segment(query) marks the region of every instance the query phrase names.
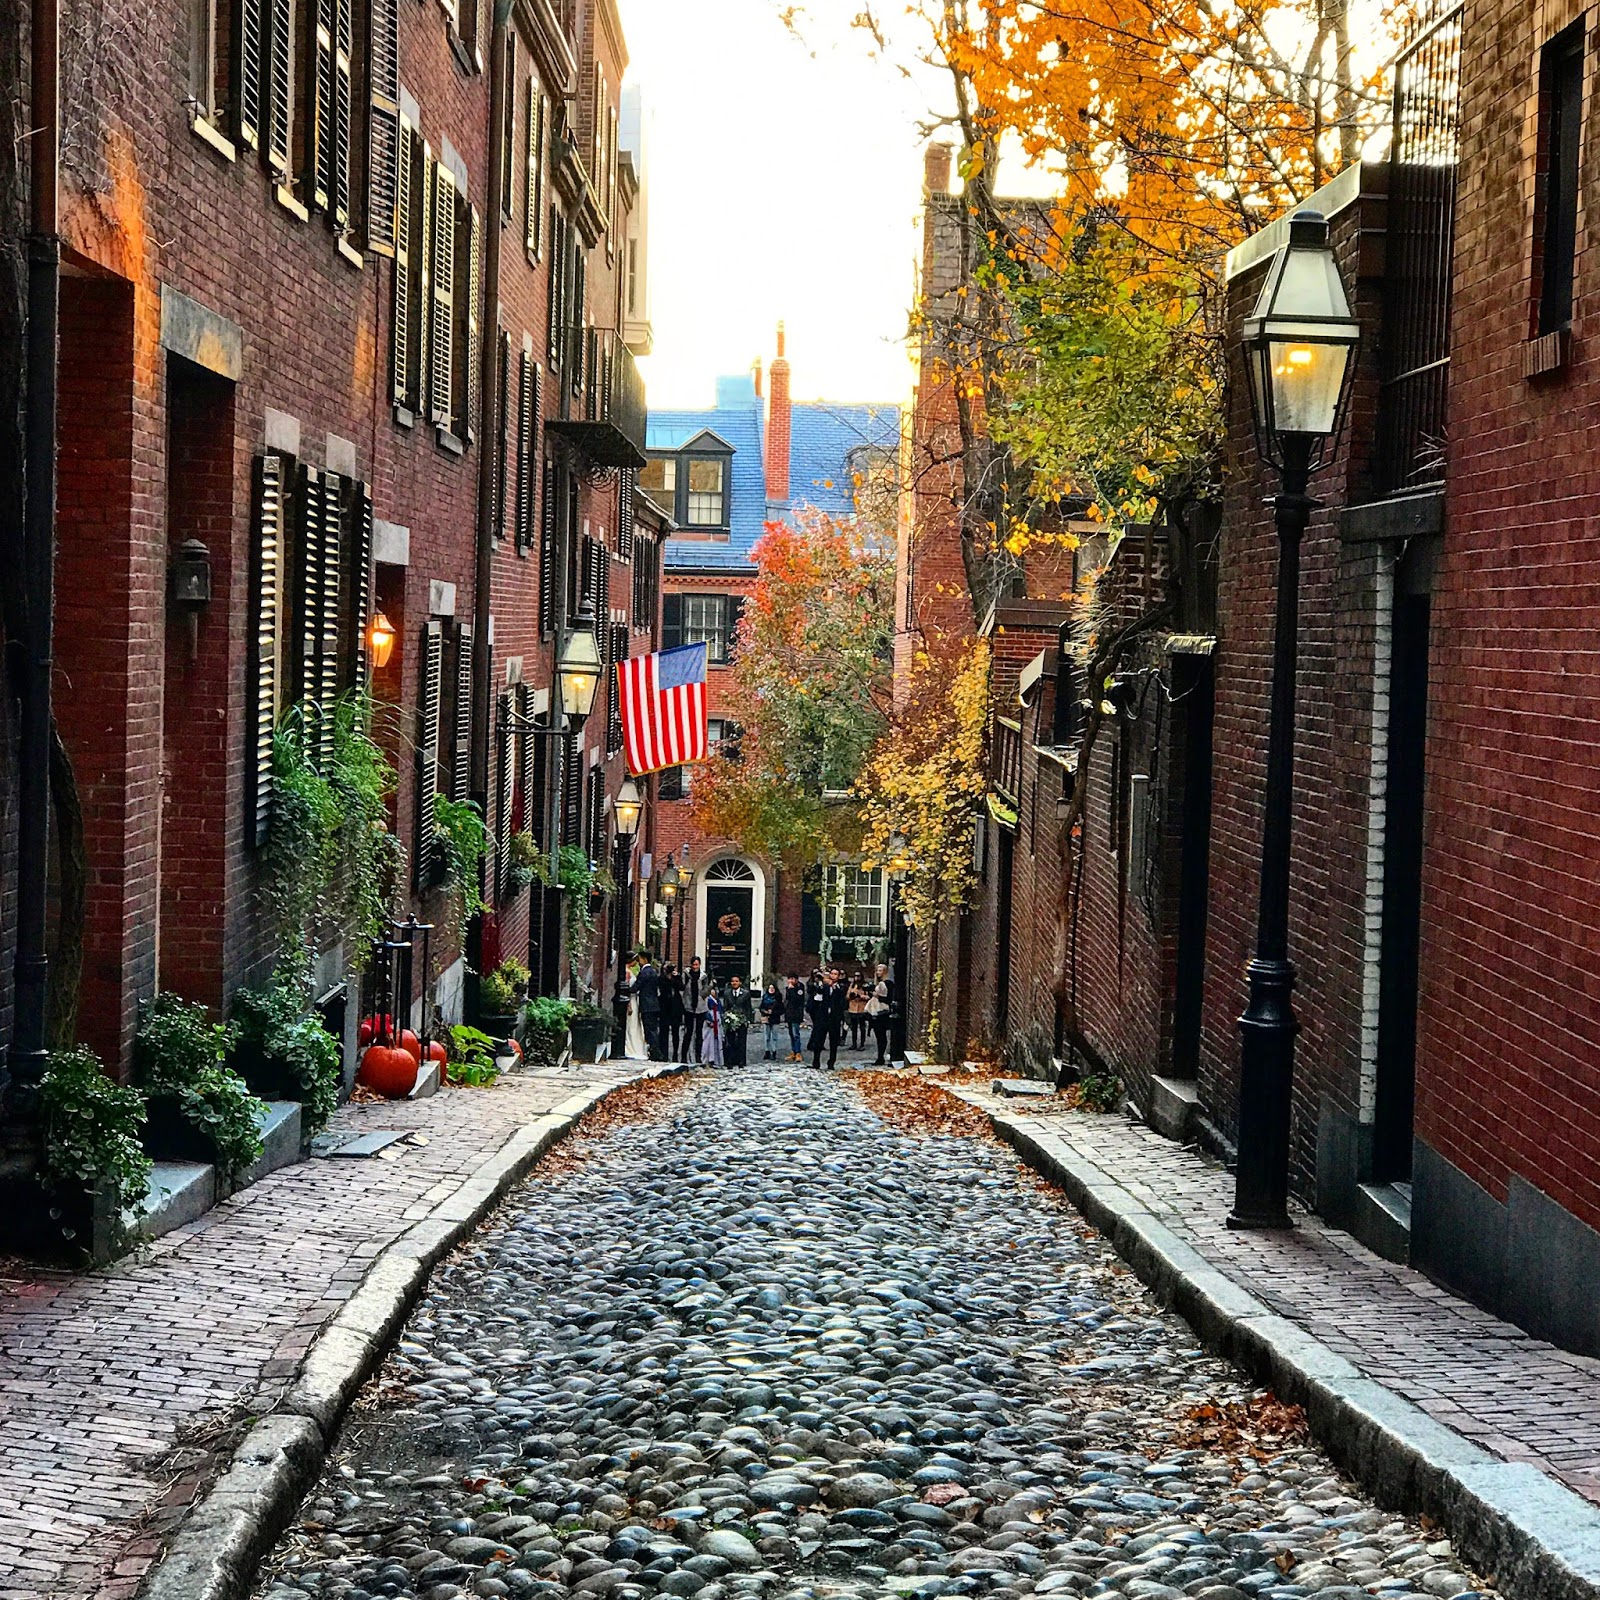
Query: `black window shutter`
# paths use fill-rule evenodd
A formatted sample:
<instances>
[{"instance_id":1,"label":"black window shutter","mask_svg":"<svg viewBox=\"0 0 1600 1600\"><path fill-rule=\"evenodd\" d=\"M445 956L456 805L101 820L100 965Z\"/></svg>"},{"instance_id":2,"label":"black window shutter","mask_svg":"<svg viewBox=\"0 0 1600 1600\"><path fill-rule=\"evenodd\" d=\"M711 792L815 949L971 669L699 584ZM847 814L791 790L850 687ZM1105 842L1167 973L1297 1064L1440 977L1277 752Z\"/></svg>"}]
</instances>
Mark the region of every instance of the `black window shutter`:
<instances>
[{"instance_id":1,"label":"black window shutter","mask_svg":"<svg viewBox=\"0 0 1600 1600\"><path fill-rule=\"evenodd\" d=\"M405 238L397 223L404 187L402 176L408 169L402 158L401 127L399 108L399 0L372 0L368 51L371 88L369 112L366 237L369 248L392 250ZM253 0L243 0L247 8Z\"/></svg>"},{"instance_id":2,"label":"black window shutter","mask_svg":"<svg viewBox=\"0 0 1600 1600\"><path fill-rule=\"evenodd\" d=\"M679 765L661 771L658 775L657 788L658 798L663 801L677 801L683 799L683 768Z\"/></svg>"},{"instance_id":3,"label":"black window shutter","mask_svg":"<svg viewBox=\"0 0 1600 1600\"><path fill-rule=\"evenodd\" d=\"M516 451L518 481L516 515L516 549L523 553L532 547L533 540L533 522L536 497L533 464L534 410L534 370L531 354L525 349L521 352L519 365Z\"/></svg>"},{"instance_id":4,"label":"black window shutter","mask_svg":"<svg viewBox=\"0 0 1600 1600\"><path fill-rule=\"evenodd\" d=\"M801 951L815 954L820 948L823 931L822 905L814 890L808 887L802 890L801 903Z\"/></svg>"},{"instance_id":5,"label":"black window shutter","mask_svg":"<svg viewBox=\"0 0 1600 1600\"><path fill-rule=\"evenodd\" d=\"M512 713L513 697L510 689L501 691L497 697L497 736L498 782L494 833L496 898L503 902L509 894L510 849L515 770Z\"/></svg>"},{"instance_id":6,"label":"black window shutter","mask_svg":"<svg viewBox=\"0 0 1600 1600\"><path fill-rule=\"evenodd\" d=\"M513 216L515 188L514 173L516 96L513 87L516 80L516 34L508 29L505 42L505 67L504 80L506 87L502 127L500 131L502 174L500 205L503 216L509 221Z\"/></svg>"},{"instance_id":7,"label":"black window shutter","mask_svg":"<svg viewBox=\"0 0 1600 1600\"><path fill-rule=\"evenodd\" d=\"M462 393L460 428L468 443L477 439L480 423L482 346L479 309L482 281L482 227L477 209L463 200L462 221L467 230L465 304L459 317L465 334L463 344L466 369L460 388Z\"/></svg>"},{"instance_id":8,"label":"black window shutter","mask_svg":"<svg viewBox=\"0 0 1600 1600\"><path fill-rule=\"evenodd\" d=\"M675 648L683 643L683 597L679 594L669 594L664 597L662 604L663 620L662 618L661 641L663 649Z\"/></svg>"},{"instance_id":9,"label":"black window shutter","mask_svg":"<svg viewBox=\"0 0 1600 1600\"><path fill-rule=\"evenodd\" d=\"M263 80L267 27L266 0L240 0L236 13L238 29L238 47L236 57L236 130L240 145L252 149L259 148L263 101Z\"/></svg>"},{"instance_id":10,"label":"black window shutter","mask_svg":"<svg viewBox=\"0 0 1600 1600\"><path fill-rule=\"evenodd\" d=\"M440 708L443 641L441 623L431 620L423 627L418 709L416 835L413 873L420 888L430 886L436 881L438 864L435 802L438 789L438 756L441 714Z\"/></svg>"},{"instance_id":11,"label":"black window shutter","mask_svg":"<svg viewBox=\"0 0 1600 1600\"><path fill-rule=\"evenodd\" d=\"M534 692L531 685L524 683L518 689L518 711L523 727L520 737L518 770L521 794L520 819L521 828L537 836L537 792L536 749L542 742L531 729L534 713Z\"/></svg>"},{"instance_id":12,"label":"black window shutter","mask_svg":"<svg viewBox=\"0 0 1600 1600\"><path fill-rule=\"evenodd\" d=\"M412 403L411 387L414 297L412 244L413 226L413 147L415 136L412 126L396 118L396 178L393 214L393 287L391 371L392 398L395 405L405 407Z\"/></svg>"},{"instance_id":13,"label":"black window shutter","mask_svg":"<svg viewBox=\"0 0 1600 1600\"><path fill-rule=\"evenodd\" d=\"M529 77L526 107L526 132L525 247L528 253L537 259L542 245L542 180L545 102L539 91L537 77Z\"/></svg>"},{"instance_id":14,"label":"black window shutter","mask_svg":"<svg viewBox=\"0 0 1600 1600\"><path fill-rule=\"evenodd\" d=\"M295 673L293 685L294 697L316 702L320 698L319 662L322 632L322 524L325 506L323 476L317 467L301 467L296 504L298 526L295 555ZM315 753L321 753L319 740Z\"/></svg>"},{"instance_id":15,"label":"black window shutter","mask_svg":"<svg viewBox=\"0 0 1600 1600\"><path fill-rule=\"evenodd\" d=\"M746 611L747 597L743 595L734 595L729 598L728 606L727 633L728 652L730 659L736 650L738 639L738 630Z\"/></svg>"},{"instance_id":16,"label":"black window shutter","mask_svg":"<svg viewBox=\"0 0 1600 1600\"><path fill-rule=\"evenodd\" d=\"M251 646L252 694L248 759L247 815L251 820L253 842L259 847L266 841L273 801L273 739L277 718L279 687L278 676L283 545L283 461L276 454L258 457L255 472L253 611Z\"/></svg>"},{"instance_id":17,"label":"black window shutter","mask_svg":"<svg viewBox=\"0 0 1600 1600\"><path fill-rule=\"evenodd\" d=\"M502 539L506 536L509 508L511 357L510 334L502 330L498 337L497 372L498 413L496 425L496 453L494 495L494 521L495 536Z\"/></svg>"},{"instance_id":18,"label":"black window shutter","mask_svg":"<svg viewBox=\"0 0 1600 1600\"><path fill-rule=\"evenodd\" d=\"M586 809L587 832L586 841L587 852L592 861L601 862L605 861L604 768L596 767L590 769L587 782Z\"/></svg>"},{"instance_id":19,"label":"black window shutter","mask_svg":"<svg viewBox=\"0 0 1600 1600\"><path fill-rule=\"evenodd\" d=\"M350 682L361 692L367 688L370 675L370 659L366 638L372 606L373 562L373 502L366 484L356 483L349 512L350 526L347 544L346 587L347 596L348 636L343 642L344 668Z\"/></svg>"},{"instance_id":20,"label":"black window shutter","mask_svg":"<svg viewBox=\"0 0 1600 1600\"><path fill-rule=\"evenodd\" d=\"M623 469L619 476L618 546L617 550L618 558L626 562L632 559L635 539L634 498L636 472L633 468Z\"/></svg>"},{"instance_id":21,"label":"black window shutter","mask_svg":"<svg viewBox=\"0 0 1600 1600\"><path fill-rule=\"evenodd\" d=\"M562 828L561 844L575 846L581 844L581 817L583 792L582 759L577 750L570 750L565 754L563 776Z\"/></svg>"},{"instance_id":22,"label":"black window shutter","mask_svg":"<svg viewBox=\"0 0 1600 1600\"><path fill-rule=\"evenodd\" d=\"M306 37L310 48L308 54L311 76L306 129L306 171L310 181L310 200L313 210L330 210L335 190L334 171L336 144L334 134L336 94L334 52L337 0L306 0L308 13Z\"/></svg>"},{"instance_id":23,"label":"black window shutter","mask_svg":"<svg viewBox=\"0 0 1600 1600\"><path fill-rule=\"evenodd\" d=\"M429 373L429 416L435 424L449 432L454 426L455 291L456 185L449 170L437 162L432 169L432 223L433 243Z\"/></svg>"},{"instance_id":24,"label":"black window shutter","mask_svg":"<svg viewBox=\"0 0 1600 1600\"><path fill-rule=\"evenodd\" d=\"M459 804L465 803L470 797L471 743L472 739L472 691L474 644L473 627L463 622L457 629L454 746L451 779L451 799Z\"/></svg>"},{"instance_id":25,"label":"black window shutter","mask_svg":"<svg viewBox=\"0 0 1600 1600\"><path fill-rule=\"evenodd\" d=\"M608 723L607 756L614 755L623 748L623 729L621 713L621 698L616 687L617 675L614 670L610 675L610 715ZM610 661L614 667L627 659L629 652L629 634L627 623L612 623L611 628Z\"/></svg>"},{"instance_id":26,"label":"black window shutter","mask_svg":"<svg viewBox=\"0 0 1600 1600\"><path fill-rule=\"evenodd\" d=\"M292 139L293 87L293 0L271 0L264 72L266 124L265 156L268 165L281 182L289 181Z\"/></svg>"},{"instance_id":27,"label":"black window shutter","mask_svg":"<svg viewBox=\"0 0 1600 1600\"><path fill-rule=\"evenodd\" d=\"M555 624L556 562L556 528L559 505L558 469L556 463L547 457L543 465L543 482L540 524L539 573L539 626L541 634L547 636L553 632Z\"/></svg>"},{"instance_id":28,"label":"black window shutter","mask_svg":"<svg viewBox=\"0 0 1600 1600\"><path fill-rule=\"evenodd\" d=\"M318 558L321 569L318 619L316 694L323 710L319 723L318 749L323 771L329 770L333 751L334 706L339 694L341 595L344 556L342 539L345 513L345 479L329 472L323 476L323 501Z\"/></svg>"}]
</instances>

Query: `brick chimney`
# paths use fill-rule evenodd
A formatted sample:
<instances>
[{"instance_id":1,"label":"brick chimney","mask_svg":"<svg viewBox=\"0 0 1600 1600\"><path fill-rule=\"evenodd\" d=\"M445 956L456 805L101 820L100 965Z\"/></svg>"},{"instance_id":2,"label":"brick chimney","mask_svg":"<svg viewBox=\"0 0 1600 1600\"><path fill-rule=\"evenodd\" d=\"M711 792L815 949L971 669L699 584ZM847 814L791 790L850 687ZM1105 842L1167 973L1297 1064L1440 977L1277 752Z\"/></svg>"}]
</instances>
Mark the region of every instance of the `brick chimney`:
<instances>
[{"instance_id":1,"label":"brick chimney","mask_svg":"<svg viewBox=\"0 0 1600 1600\"><path fill-rule=\"evenodd\" d=\"M762 359L758 356L752 364L752 375L755 392L758 400L764 398L764 368Z\"/></svg>"},{"instance_id":2,"label":"brick chimney","mask_svg":"<svg viewBox=\"0 0 1600 1600\"><path fill-rule=\"evenodd\" d=\"M948 143L931 143L925 151L925 190L928 195L942 195L950 193L953 147Z\"/></svg>"},{"instance_id":3,"label":"brick chimney","mask_svg":"<svg viewBox=\"0 0 1600 1600\"><path fill-rule=\"evenodd\" d=\"M785 352L785 326L780 322L777 329L777 352L768 372L769 392L765 468L767 501L781 505L787 503L790 495L791 408L790 391L790 369Z\"/></svg>"}]
</instances>

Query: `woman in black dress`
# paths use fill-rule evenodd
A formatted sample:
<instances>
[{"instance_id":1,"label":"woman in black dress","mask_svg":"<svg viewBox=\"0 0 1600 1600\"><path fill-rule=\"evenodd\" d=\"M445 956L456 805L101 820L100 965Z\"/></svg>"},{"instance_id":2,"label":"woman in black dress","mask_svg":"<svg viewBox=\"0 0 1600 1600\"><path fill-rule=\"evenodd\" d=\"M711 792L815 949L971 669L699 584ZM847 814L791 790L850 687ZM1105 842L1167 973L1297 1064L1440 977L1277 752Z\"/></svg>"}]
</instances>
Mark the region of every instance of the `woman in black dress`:
<instances>
[{"instance_id":1,"label":"woman in black dress","mask_svg":"<svg viewBox=\"0 0 1600 1600\"><path fill-rule=\"evenodd\" d=\"M662 1024L666 1061L676 1062L680 1055L680 1037L684 1020L683 993L682 979L675 965L666 962L661 969L660 993Z\"/></svg>"}]
</instances>

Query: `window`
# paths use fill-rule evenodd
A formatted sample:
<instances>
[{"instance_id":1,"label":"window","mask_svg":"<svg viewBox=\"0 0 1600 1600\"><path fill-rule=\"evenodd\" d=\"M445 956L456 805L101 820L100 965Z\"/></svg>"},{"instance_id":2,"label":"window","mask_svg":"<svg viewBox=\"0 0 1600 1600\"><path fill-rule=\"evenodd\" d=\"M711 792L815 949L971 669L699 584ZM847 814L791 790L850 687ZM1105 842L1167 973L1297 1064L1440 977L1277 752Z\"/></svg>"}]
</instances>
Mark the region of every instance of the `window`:
<instances>
[{"instance_id":1,"label":"window","mask_svg":"<svg viewBox=\"0 0 1600 1600\"><path fill-rule=\"evenodd\" d=\"M666 511L675 512L678 461L673 456L653 456L648 458L639 476L639 485Z\"/></svg>"},{"instance_id":2,"label":"window","mask_svg":"<svg viewBox=\"0 0 1600 1600\"><path fill-rule=\"evenodd\" d=\"M824 870L824 908L825 930L829 937L859 938L883 936L887 930L885 879L881 869L865 869L856 864L828 865Z\"/></svg>"},{"instance_id":3,"label":"window","mask_svg":"<svg viewBox=\"0 0 1600 1600\"><path fill-rule=\"evenodd\" d=\"M659 547L654 539L644 537L636 533L632 563L633 585L631 618L633 627L646 632L653 628L658 608L659 586Z\"/></svg>"},{"instance_id":4,"label":"window","mask_svg":"<svg viewBox=\"0 0 1600 1600\"><path fill-rule=\"evenodd\" d=\"M691 458L687 464L687 492L684 520L689 527L722 527L727 526L725 484L726 462L718 458Z\"/></svg>"},{"instance_id":5,"label":"window","mask_svg":"<svg viewBox=\"0 0 1600 1600\"><path fill-rule=\"evenodd\" d=\"M228 55L225 32L228 18L225 10L219 15L220 0L191 0L191 63L190 86L194 115L217 126L228 104L229 92Z\"/></svg>"},{"instance_id":6,"label":"window","mask_svg":"<svg viewBox=\"0 0 1600 1600\"><path fill-rule=\"evenodd\" d=\"M1581 20L1549 42L1542 51L1540 81L1541 170L1539 176L1536 242L1539 291L1537 330L1540 337L1569 328L1572 320L1582 105L1584 30Z\"/></svg>"},{"instance_id":7,"label":"window","mask_svg":"<svg viewBox=\"0 0 1600 1600\"><path fill-rule=\"evenodd\" d=\"M738 741L741 731L738 724L729 719L708 718L708 758L721 754L729 759L737 759ZM663 770L659 775L658 798L662 800L680 800L689 798L692 790L693 766L679 766Z\"/></svg>"},{"instance_id":8,"label":"window","mask_svg":"<svg viewBox=\"0 0 1600 1600\"><path fill-rule=\"evenodd\" d=\"M728 618L729 614L728 597L721 595L684 595L683 601L682 643L688 645L703 642L707 644L709 662L724 663L728 660L729 635Z\"/></svg>"}]
</instances>

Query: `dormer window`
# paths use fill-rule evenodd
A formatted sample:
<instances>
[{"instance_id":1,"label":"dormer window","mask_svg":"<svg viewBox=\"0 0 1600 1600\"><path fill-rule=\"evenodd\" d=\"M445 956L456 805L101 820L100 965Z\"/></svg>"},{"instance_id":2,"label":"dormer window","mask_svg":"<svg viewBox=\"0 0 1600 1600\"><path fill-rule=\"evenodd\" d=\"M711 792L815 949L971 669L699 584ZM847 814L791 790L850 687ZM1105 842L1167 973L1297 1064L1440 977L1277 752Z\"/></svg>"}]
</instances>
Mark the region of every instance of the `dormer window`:
<instances>
[{"instance_id":1,"label":"dormer window","mask_svg":"<svg viewBox=\"0 0 1600 1600\"><path fill-rule=\"evenodd\" d=\"M687 462L687 492L683 520L686 526L696 528L720 528L727 525L726 504L726 462L719 458L690 458Z\"/></svg>"},{"instance_id":2,"label":"dormer window","mask_svg":"<svg viewBox=\"0 0 1600 1600\"><path fill-rule=\"evenodd\" d=\"M677 458L672 456L650 456L640 474L639 484L660 507L675 515L676 510Z\"/></svg>"}]
</instances>

